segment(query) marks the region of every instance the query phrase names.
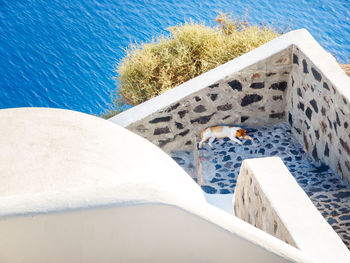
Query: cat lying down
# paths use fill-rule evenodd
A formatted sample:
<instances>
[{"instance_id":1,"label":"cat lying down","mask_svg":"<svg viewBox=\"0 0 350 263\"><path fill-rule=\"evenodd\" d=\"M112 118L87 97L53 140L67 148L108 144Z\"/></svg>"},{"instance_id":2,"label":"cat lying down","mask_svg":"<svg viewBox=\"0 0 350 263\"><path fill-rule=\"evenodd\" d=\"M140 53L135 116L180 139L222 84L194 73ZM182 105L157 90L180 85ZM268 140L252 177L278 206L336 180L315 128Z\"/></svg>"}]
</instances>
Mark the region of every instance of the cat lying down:
<instances>
[{"instance_id":1,"label":"cat lying down","mask_svg":"<svg viewBox=\"0 0 350 263\"><path fill-rule=\"evenodd\" d=\"M199 149L203 147L201 146L206 143L208 140L208 145L212 148L213 148L212 143L215 139L219 139L227 137L233 141L238 143L238 144L242 145L242 142L236 138L250 140L253 142L253 140L250 136L246 135L246 130L243 129L239 127L225 126L215 126L213 127L209 127L202 131L200 135Z\"/></svg>"}]
</instances>

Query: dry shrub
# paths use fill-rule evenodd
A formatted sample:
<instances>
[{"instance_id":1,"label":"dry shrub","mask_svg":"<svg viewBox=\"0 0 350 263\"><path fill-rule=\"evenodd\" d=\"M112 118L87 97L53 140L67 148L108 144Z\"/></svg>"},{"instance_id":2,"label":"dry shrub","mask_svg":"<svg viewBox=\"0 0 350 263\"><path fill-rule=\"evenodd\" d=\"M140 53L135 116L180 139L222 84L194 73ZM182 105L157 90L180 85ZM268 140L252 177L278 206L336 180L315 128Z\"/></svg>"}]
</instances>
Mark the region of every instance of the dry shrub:
<instances>
[{"instance_id":1,"label":"dry shrub","mask_svg":"<svg viewBox=\"0 0 350 263\"><path fill-rule=\"evenodd\" d=\"M349 77L350 75L350 64L339 64L340 66Z\"/></svg>"},{"instance_id":2,"label":"dry shrub","mask_svg":"<svg viewBox=\"0 0 350 263\"><path fill-rule=\"evenodd\" d=\"M203 24L193 23L192 21L179 26L169 27L169 36L161 36L149 43L138 45L131 45L122 61L118 64L117 69L119 83L118 87L116 105L119 106L125 103L132 105L137 105L203 73L235 58L275 38L280 34L275 30L265 25L255 26L250 26L247 21L233 20L224 14L220 14L216 19L219 25L213 28Z\"/></svg>"}]
</instances>

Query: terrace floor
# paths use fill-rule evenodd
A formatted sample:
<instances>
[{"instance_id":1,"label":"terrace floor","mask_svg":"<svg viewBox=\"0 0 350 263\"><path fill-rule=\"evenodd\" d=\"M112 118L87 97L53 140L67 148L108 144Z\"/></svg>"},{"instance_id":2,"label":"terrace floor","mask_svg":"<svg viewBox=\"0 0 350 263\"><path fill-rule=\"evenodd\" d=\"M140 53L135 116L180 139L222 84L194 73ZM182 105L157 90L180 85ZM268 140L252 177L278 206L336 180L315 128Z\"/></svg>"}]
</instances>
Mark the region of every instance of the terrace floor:
<instances>
[{"instance_id":1,"label":"terrace floor","mask_svg":"<svg viewBox=\"0 0 350 263\"><path fill-rule=\"evenodd\" d=\"M326 165L317 166L312 160L304 151L302 147L292 135L290 128L288 124L284 123L265 127L247 129L247 133L254 139L254 143L246 140L242 146L227 139L217 140L213 143L214 148L212 149L207 145L198 151L197 156L190 152L182 151L172 153L173 159L188 172L197 183L200 184L204 192L211 194L232 194L234 191L241 164L243 159L273 156L280 157L296 180L322 214L326 220L339 235L350 251L350 186L337 174Z\"/></svg>"}]
</instances>

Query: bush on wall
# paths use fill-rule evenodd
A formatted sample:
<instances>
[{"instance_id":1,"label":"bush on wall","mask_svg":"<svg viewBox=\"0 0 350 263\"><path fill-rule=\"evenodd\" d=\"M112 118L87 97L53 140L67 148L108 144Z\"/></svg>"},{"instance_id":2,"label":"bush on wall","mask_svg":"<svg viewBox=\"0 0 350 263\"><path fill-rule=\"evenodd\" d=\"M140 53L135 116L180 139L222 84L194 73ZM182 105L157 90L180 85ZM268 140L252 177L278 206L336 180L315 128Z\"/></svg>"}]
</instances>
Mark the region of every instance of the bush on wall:
<instances>
[{"instance_id":1,"label":"bush on wall","mask_svg":"<svg viewBox=\"0 0 350 263\"><path fill-rule=\"evenodd\" d=\"M255 26L250 26L246 19L242 21L238 20L233 20L225 14L220 14L215 20L219 25L215 27L210 27L203 24L190 22L179 26L169 27L169 36L162 36L157 38L150 43L146 43L139 45L132 44L127 51L126 55L118 65L117 69L119 84L117 89L115 105L119 107L126 104L133 105L137 105L197 76L237 57L279 36L276 30L265 25Z\"/></svg>"}]
</instances>

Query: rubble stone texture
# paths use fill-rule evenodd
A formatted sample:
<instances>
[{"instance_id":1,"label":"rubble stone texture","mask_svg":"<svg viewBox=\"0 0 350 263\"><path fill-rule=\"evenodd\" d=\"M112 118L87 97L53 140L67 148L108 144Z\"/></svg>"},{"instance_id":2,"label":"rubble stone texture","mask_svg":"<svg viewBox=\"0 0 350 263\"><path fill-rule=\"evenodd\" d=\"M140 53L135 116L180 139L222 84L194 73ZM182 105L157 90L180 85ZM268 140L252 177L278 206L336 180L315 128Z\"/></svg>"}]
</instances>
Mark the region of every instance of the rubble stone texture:
<instances>
[{"instance_id":1,"label":"rubble stone texture","mask_svg":"<svg viewBox=\"0 0 350 263\"><path fill-rule=\"evenodd\" d=\"M194 169L193 162L194 158L191 152L176 152L174 160L187 171L202 188L206 193L215 194L226 194L233 193L235 189L242 161L246 159L257 158L272 156L280 157L301 188L302 188L327 221L339 235L345 244L350 248L350 187L336 172L326 165L320 165L314 162L312 158L304 151L302 146L293 136L290 127L287 123L282 123L263 127L247 129L249 135L254 139L254 144L247 140L242 146L227 139L215 140L213 143L213 150L207 144L199 151L200 169L201 173L198 175ZM289 244L293 244L292 239L285 239ZM273 233L273 225L270 225L271 231L268 233ZM250 222L255 222L252 214Z\"/></svg>"},{"instance_id":2,"label":"rubble stone texture","mask_svg":"<svg viewBox=\"0 0 350 263\"><path fill-rule=\"evenodd\" d=\"M287 97L287 107L286 114L288 117L288 121L292 128L293 135L302 143L306 152L313 157L314 161L321 163L326 163L340 175L349 183L350 178L350 103L348 99L339 93L328 79L323 76L319 70L297 47L293 47L293 65L289 80L289 87Z\"/></svg>"},{"instance_id":3,"label":"rubble stone texture","mask_svg":"<svg viewBox=\"0 0 350 263\"><path fill-rule=\"evenodd\" d=\"M344 182L350 182L350 100L342 95L312 62L297 46L292 45L286 49L237 72L225 76L214 84L204 87L172 104L130 124L126 128L149 140L172 156L201 186L206 193L226 194L234 191L239 169L242 159L263 156L280 156L300 185L336 232L341 236L345 244L350 248L350 193L349 185ZM248 143L239 147L228 140L216 141L214 151L207 148L197 151L198 136L205 128L217 125L227 125L247 127L249 133L255 140L253 146Z\"/></svg>"},{"instance_id":4,"label":"rubble stone texture","mask_svg":"<svg viewBox=\"0 0 350 263\"><path fill-rule=\"evenodd\" d=\"M210 126L217 125L238 125L261 126L267 124L272 124L284 121L285 117L286 99L286 94L290 73L292 66L291 47L259 63L224 78L220 81L184 98L181 100L159 111L152 114L141 120L133 123L126 128L149 140L160 147L167 152L188 150L192 151L196 144L195 138L201 131Z\"/></svg>"}]
</instances>

